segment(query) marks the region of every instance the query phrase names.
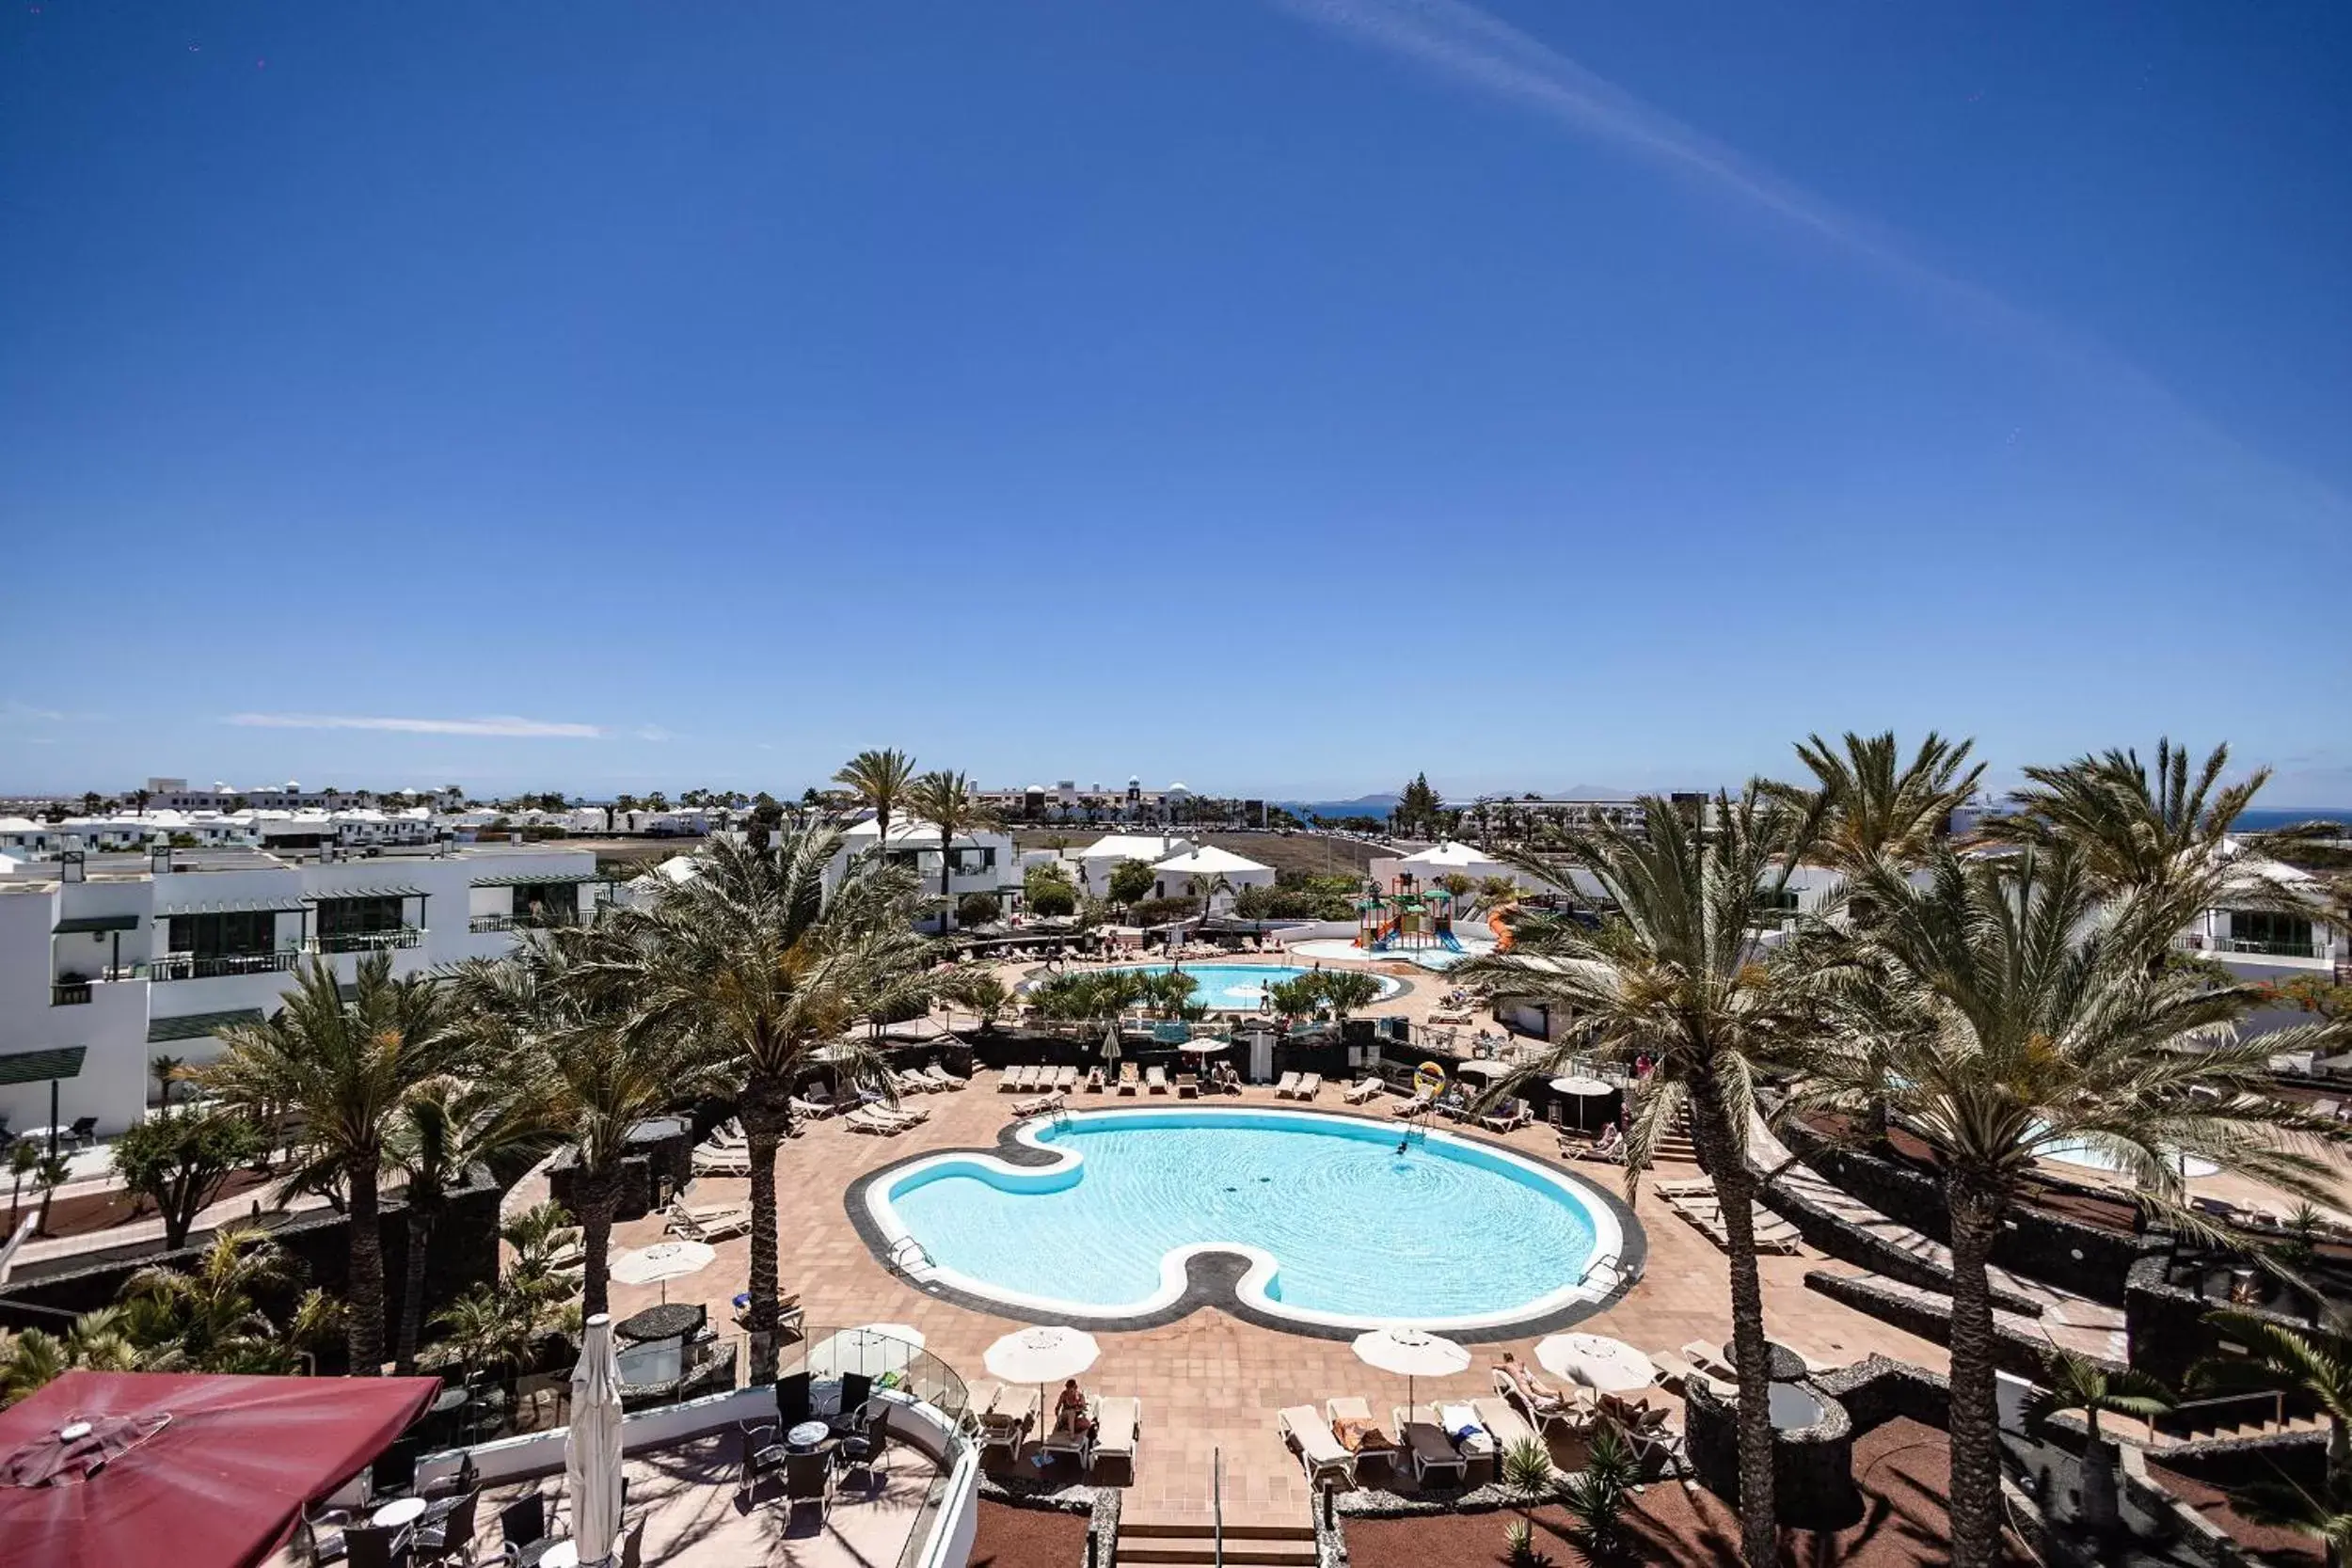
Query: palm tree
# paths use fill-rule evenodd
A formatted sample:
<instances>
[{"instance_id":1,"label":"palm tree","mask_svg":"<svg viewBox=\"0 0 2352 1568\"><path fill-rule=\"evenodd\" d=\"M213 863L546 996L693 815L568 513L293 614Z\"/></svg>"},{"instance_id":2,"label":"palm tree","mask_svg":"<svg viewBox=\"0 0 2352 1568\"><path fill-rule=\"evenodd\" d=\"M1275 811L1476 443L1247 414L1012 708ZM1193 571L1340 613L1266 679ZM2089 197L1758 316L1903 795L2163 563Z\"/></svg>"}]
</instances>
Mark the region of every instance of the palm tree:
<instances>
[{"instance_id":1,"label":"palm tree","mask_svg":"<svg viewBox=\"0 0 2352 1568\"><path fill-rule=\"evenodd\" d=\"M1597 931L1561 919L1520 926L1512 951L1470 959L1452 972L1490 997L1504 993L1538 997L1566 1021L1566 1032L1542 1063L1496 1086L1496 1096L1516 1092L1519 1081L1564 1072L1572 1054L1597 1051L1626 1058L1647 1052L1655 1060L1628 1143L1628 1188L1634 1189L1661 1135L1687 1105L1693 1140L1717 1186L1728 1247L1733 1340L1740 1389L1738 1413L1742 1551L1752 1568L1777 1562L1768 1355L1753 1220L1754 1178L1745 1158L1756 1076L1800 1058L1814 1018L1800 974L1765 956L1752 922L1759 890L1777 892L1809 847L1813 821L1771 800L1753 784L1736 800L1718 795L1712 831L1702 832L1695 815L1658 796L1640 801L1643 833L1629 833L1613 822L1566 828L1559 841L1566 866L1517 850L1511 861L1533 878L1572 894L1571 870L1597 884L1614 911Z\"/></svg>"},{"instance_id":2,"label":"palm tree","mask_svg":"<svg viewBox=\"0 0 2352 1568\"><path fill-rule=\"evenodd\" d=\"M2270 775L2261 768L2236 785L2217 787L2228 762L2228 746L2217 746L2191 776L2189 751L2160 738L2153 776L2133 749L2082 756L2061 767L2027 767L2028 784L2010 796L2016 812L1985 822L1978 832L1987 842L2043 847L2068 843L2080 855L2089 877L2110 893L2154 887L2209 871L2227 853L2223 840Z\"/></svg>"},{"instance_id":3,"label":"palm tree","mask_svg":"<svg viewBox=\"0 0 2352 1568\"><path fill-rule=\"evenodd\" d=\"M932 770L916 779L907 801L914 815L930 823L939 834L941 858L940 883L943 931L953 926L954 914L950 895L954 862L954 840L961 833L995 824L995 815L978 800L966 775L959 771Z\"/></svg>"},{"instance_id":4,"label":"palm tree","mask_svg":"<svg viewBox=\"0 0 2352 1568\"><path fill-rule=\"evenodd\" d=\"M914 756L895 749L866 750L857 754L834 774L833 782L845 787L854 799L873 811L878 833L876 847L877 858L887 859L890 824L895 814L909 801L915 779Z\"/></svg>"},{"instance_id":5,"label":"palm tree","mask_svg":"<svg viewBox=\"0 0 2352 1568\"><path fill-rule=\"evenodd\" d=\"M381 1243L379 1181L387 1162L387 1130L418 1085L468 1069L466 1037L451 1027L452 1012L442 990L429 976L392 977L389 953L364 957L356 967L354 996L346 1003L330 961L317 958L300 973L280 1011L264 1022L223 1029L224 1053L197 1076L227 1103L257 1117L291 1114L304 1128L282 1190L292 1192L341 1182L346 1196L349 1237L347 1342L352 1374L379 1376L385 1358L386 1291Z\"/></svg>"},{"instance_id":6,"label":"palm tree","mask_svg":"<svg viewBox=\"0 0 2352 1568\"><path fill-rule=\"evenodd\" d=\"M669 1038L631 1025L636 1022L624 983L646 958L643 926L607 925L549 930L498 962L465 965L452 982L461 1013L492 1058L506 1062L531 1102L537 1130L569 1144L577 1159L585 1313L608 1310L610 1237L630 1129L691 1094L698 1082L691 1064Z\"/></svg>"},{"instance_id":7,"label":"palm tree","mask_svg":"<svg viewBox=\"0 0 2352 1568\"><path fill-rule=\"evenodd\" d=\"M305 1344L331 1313L323 1291L311 1291L299 1303L288 1331L282 1332L258 1303L262 1296L284 1291L294 1280L295 1265L280 1245L256 1227L230 1227L215 1235L191 1271L155 1264L139 1270L125 1282L122 1327L140 1351L139 1363L149 1370L256 1373L291 1371L298 1365Z\"/></svg>"},{"instance_id":8,"label":"palm tree","mask_svg":"<svg viewBox=\"0 0 2352 1568\"><path fill-rule=\"evenodd\" d=\"M429 1247L434 1227L446 1209L448 1190L485 1171L488 1161L541 1138L547 1106L534 1083L503 1062L501 1069L471 1081L444 1076L417 1085L396 1110L385 1136L388 1165L404 1176L407 1231L404 1279L394 1349L395 1369L402 1376L413 1372L421 1324Z\"/></svg>"},{"instance_id":9,"label":"palm tree","mask_svg":"<svg viewBox=\"0 0 2352 1568\"><path fill-rule=\"evenodd\" d=\"M1994 1401L1995 1337L1987 1271L1992 1245L2038 1156L2065 1146L2094 1148L2139 1183L2142 1202L2201 1229L2183 1203L2182 1155L2203 1155L2295 1195L2316 1196L2328 1167L2313 1152L2337 1128L2267 1094L2267 1057L2280 1051L2325 1048L2337 1035L2333 1025L2304 1026L2241 1040L2233 1024L2256 1001L2257 990L2148 960L2179 927L2181 903L2201 897L2202 886L2166 879L2119 900L2106 893L2084 858L2062 840L2053 851L1964 861L1944 847L1931 858L1923 886L1883 865L1861 879L1879 914L1870 931L1853 942L1823 931L1808 961L1845 979L1828 988L1822 1039L1794 1106L1852 1112L1883 1095L1895 1115L1933 1150L1949 1215L1952 1284L1950 1333L1952 1561L1964 1568L1994 1561L2000 1515Z\"/></svg>"},{"instance_id":10,"label":"palm tree","mask_svg":"<svg viewBox=\"0 0 2352 1568\"><path fill-rule=\"evenodd\" d=\"M141 1367L138 1350L124 1331L121 1309L109 1307L80 1314L61 1336L36 1329L11 1333L0 1329L0 1407L18 1402L68 1370L79 1369L113 1371L136 1370Z\"/></svg>"},{"instance_id":11,"label":"palm tree","mask_svg":"<svg viewBox=\"0 0 2352 1568\"><path fill-rule=\"evenodd\" d=\"M638 945L619 973L637 1000L639 1030L667 1035L734 1088L750 1154L752 1215L749 1329L758 1381L774 1375L774 1321L779 1277L775 1167L778 1149L792 1127L791 1096L819 1057L847 1079L882 1080L877 1055L846 1034L860 1015L888 1016L929 1002L932 982L927 972L934 944L912 928L920 895L912 874L879 860L860 860L827 896L824 878L842 840L834 824L805 812L787 811L768 854L728 839L705 847L697 878L662 887L653 907L623 916L623 929Z\"/></svg>"},{"instance_id":12,"label":"palm tree","mask_svg":"<svg viewBox=\"0 0 2352 1568\"><path fill-rule=\"evenodd\" d=\"M157 1053L151 1057L149 1066L150 1074L159 1085L161 1105L166 1109L169 1109L173 1085L183 1077L186 1065L184 1058L167 1053Z\"/></svg>"},{"instance_id":13,"label":"palm tree","mask_svg":"<svg viewBox=\"0 0 2352 1568\"><path fill-rule=\"evenodd\" d=\"M1793 809L1819 814L1822 828L1811 849L1810 860L1851 879L1884 865L1907 872L1921 864L1945 831L1952 814L1974 795L1985 765L1965 766L1973 741L1955 743L1931 730L1905 765L1892 730L1869 737L1848 732L1836 749L1817 734L1796 747L1799 758L1814 777L1814 785L1770 784L1769 791ZM1854 919L1868 921L1867 902L1851 905Z\"/></svg>"},{"instance_id":14,"label":"palm tree","mask_svg":"<svg viewBox=\"0 0 2352 1568\"><path fill-rule=\"evenodd\" d=\"M11 1180L10 1212L8 1232L12 1236L19 1223L22 1188L25 1179L35 1174L42 1159L40 1148L32 1141L20 1139L11 1146L9 1159L9 1173Z\"/></svg>"},{"instance_id":15,"label":"palm tree","mask_svg":"<svg viewBox=\"0 0 2352 1568\"><path fill-rule=\"evenodd\" d=\"M2029 1418L2039 1421L2064 1411L2082 1410L2086 1418L2086 1440L2081 1462L2080 1521L2099 1533L2113 1529L2117 1522L2117 1455L2114 1444L2103 1437L2098 1421L2103 1412L2131 1416L2149 1421L2178 1403L2176 1397L2151 1374L2126 1368L2112 1368L2076 1353L2058 1348L2046 1364L2044 1387L2038 1389L2026 1407Z\"/></svg>"},{"instance_id":16,"label":"palm tree","mask_svg":"<svg viewBox=\"0 0 2352 1568\"><path fill-rule=\"evenodd\" d=\"M2245 1354L2209 1357L2190 1369L2189 1387L2200 1394L2265 1391L2293 1392L2312 1401L2328 1422L2326 1481L2317 1496L2284 1482L2256 1483L2232 1496L2233 1504L2258 1521L2304 1530L2323 1537L2331 1568L2352 1559L2352 1347L2335 1331L2300 1331L2262 1314L2224 1310L2209 1314L2206 1321L2222 1338L2247 1348Z\"/></svg>"}]
</instances>

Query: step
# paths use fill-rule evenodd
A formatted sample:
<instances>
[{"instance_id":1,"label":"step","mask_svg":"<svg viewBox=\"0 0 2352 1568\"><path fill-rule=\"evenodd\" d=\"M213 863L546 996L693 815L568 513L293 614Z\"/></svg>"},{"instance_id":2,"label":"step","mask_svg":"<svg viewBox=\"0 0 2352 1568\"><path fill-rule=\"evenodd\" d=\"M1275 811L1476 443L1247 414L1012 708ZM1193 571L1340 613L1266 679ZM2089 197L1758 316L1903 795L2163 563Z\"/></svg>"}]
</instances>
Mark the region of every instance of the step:
<instances>
[{"instance_id":1,"label":"step","mask_svg":"<svg viewBox=\"0 0 2352 1568\"><path fill-rule=\"evenodd\" d=\"M1158 1537L1210 1537L1213 1533L1213 1525L1208 1521L1190 1518L1175 1519L1135 1519L1122 1516L1120 1525L1120 1535ZM1312 1541L1316 1536L1312 1523L1248 1523L1228 1520L1223 1530L1228 1542L1237 1538Z\"/></svg>"},{"instance_id":2,"label":"step","mask_svg":"<svg viewBox=\"0 0 2352 1568\"><path fill-rule=\"evenodd\" d=\"M1316 1544L1311 1539L1303 1542L1238 1539L1228 1532L1221 1555L1213 1537L1132 1537L1122 1529L1115 1548L1114 1562L1132 1564L1228 1564L1234 1568L1312 1568L1318 1560Z\"/></svg>"}]
</instances>

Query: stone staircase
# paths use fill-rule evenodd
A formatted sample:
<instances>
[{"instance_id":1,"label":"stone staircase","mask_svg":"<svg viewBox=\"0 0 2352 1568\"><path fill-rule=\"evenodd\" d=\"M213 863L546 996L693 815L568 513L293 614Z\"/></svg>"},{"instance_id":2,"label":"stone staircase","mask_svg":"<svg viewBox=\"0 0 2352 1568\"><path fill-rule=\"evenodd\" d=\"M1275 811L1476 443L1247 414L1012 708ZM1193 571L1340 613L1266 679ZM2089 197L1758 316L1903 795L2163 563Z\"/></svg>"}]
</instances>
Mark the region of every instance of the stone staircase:
<instances>
[{"instance_id":1,"label":"stone staircase","mask_svg":"<svg viewBox=\"0 0 2352 1568\"><path fill-rule=\"evenodd\" d=\"M1114 1554L1114 1564L1226 1564L1232 1568L1316 1568L1318 1544L1312 1524L1304 1520L1294 1524L1229 1522L1224 1526L1222 1556L1218 1551L1216 1526L1208 1516L1185 1517L1131 1518L1121 1513Z\"/></svg>"}]
</instances>

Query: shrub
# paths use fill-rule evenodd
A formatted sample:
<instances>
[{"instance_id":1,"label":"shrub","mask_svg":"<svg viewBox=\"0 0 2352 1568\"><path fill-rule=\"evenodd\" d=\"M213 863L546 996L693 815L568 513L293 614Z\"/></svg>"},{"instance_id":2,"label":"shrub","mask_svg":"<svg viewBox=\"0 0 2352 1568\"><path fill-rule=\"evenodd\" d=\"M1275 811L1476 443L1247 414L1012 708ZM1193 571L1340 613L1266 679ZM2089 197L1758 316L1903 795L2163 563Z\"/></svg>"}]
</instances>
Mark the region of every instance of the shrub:
<instances>
[{"instance_id":1,"label":"shrub","mask_svg":"<svg viewBox=\"0 0 2352 1568\"><path fill-rule=\"evenodd\" d=\"M972 892L961 896L957 905L957 916L959 924L966 927L990 925L1000 919L1002 914L1002 905L995 895L982 892Z\"/></svg>"},{"instance_id":2,"label":"shrub","mask_svg":"<svg viewBox=\"0 0 2352 1568\"><path fill-rule=\"evenodd\" d=\"M132 1125L115 1142L112 1151L114 1167L131 1192L155 1204L165 1224L167 1249L183 1247L196 1214L212 1202L230 1175L262 1151L265 1141L252 1122L229 1113L184 1113L161 1115Z\"/></svg>"},{"instance_id":3,"label":"shrub","mask_svg":"<svg viewBox=\"0 0 2352 1568\"><path fill-rule=\"evenodd\" d=\"M1185 919L1199 912L1198 905L1193 899L1181 897L1146 899L1132 906L1131 914L1136 924L1150 927Z\"/></svg>"},{"instance_id":4,"label":"shrub","mask_svg":"<svg viewBox=\"0 0 2352 1568\"><path fill-rule=\"evenodd\" d=\"M1122 860L1112 868L1108 883L1108 894L1114 903L1133 905L1147 899L1154 887L1155 879L1149 865L1138 860Z\"/></svg>"},{"instance_id":5,"label":"shrub","mask_svg":"<svg viewBox=\"0 0 2352 1568\"><path fill-rule=\"evenodd\" d=\"M1049 881L1039 884L1025 895L1028 912L1041 918L1065 918L1075 912L1077 906L1077 896L1074 889L1066 883Z\"/></svg>"}]
</instances>

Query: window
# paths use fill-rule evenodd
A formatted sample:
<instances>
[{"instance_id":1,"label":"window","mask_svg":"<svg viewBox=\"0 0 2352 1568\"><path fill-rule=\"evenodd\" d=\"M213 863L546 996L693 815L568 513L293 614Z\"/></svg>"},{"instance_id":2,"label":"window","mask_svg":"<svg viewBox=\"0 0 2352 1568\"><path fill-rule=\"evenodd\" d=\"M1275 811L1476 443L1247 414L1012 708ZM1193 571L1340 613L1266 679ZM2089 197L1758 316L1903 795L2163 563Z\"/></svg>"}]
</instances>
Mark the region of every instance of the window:
<instances>
[{"instance_id":1,"label":"window","mask_svg":"<svg viewBox=\"0 0 2352 1568\"><path fill-rule=\"evenodd\" d=\"M317 905L317 936L323 940L396 930L402 926L402 898L392 895L366 895L323 899Z\"/></svg>"},{"instance_id":2,"label":"window","mask_svg":"<svg viewBox=\"0 0 2352 1568\"><path fill-rule=\"evenodd\" d=\"M168 952L199 958L242 957L272 953L276 944L275 913L269 911L168 916Z\"/></svg>"},{"instance_id":3,"label":"window","mask_svg":"<svg viewBox=\"0 0 2352 1568\"><path fill-rule=\"evenodd\" d=\"M513 913L516 919L543 922L570 920L577 917L579 911L578 884L566 882L516 885L513 892Z\"/></svg>"},{"instance_id":4,"label":"window","mask_svg":"<svg viewBox=\"0 0 2352 1568\"><path fill-rule=\"evenodd\" d=\"M2305 917L2279 911L2233 911L2229 912L2232 944L2237 951L2287 956L2311 956L2314 950L2312 920Z\"/></svg>"}]
</instances>

